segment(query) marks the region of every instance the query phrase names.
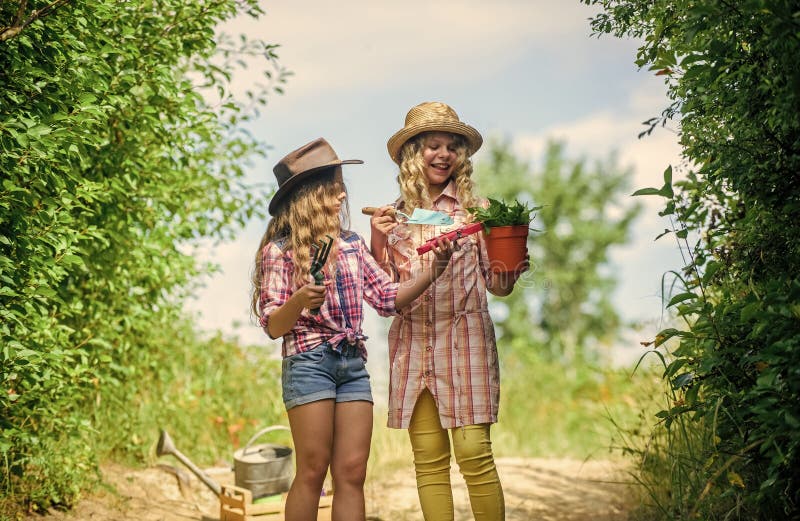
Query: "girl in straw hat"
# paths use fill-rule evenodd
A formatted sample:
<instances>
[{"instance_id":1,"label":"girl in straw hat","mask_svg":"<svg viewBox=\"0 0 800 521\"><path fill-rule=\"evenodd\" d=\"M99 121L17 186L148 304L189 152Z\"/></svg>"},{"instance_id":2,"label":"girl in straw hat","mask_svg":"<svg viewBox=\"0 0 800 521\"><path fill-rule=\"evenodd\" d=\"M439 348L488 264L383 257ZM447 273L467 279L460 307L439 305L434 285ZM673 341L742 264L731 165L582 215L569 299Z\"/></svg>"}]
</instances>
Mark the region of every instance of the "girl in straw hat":
<instances>
[{"instance_id":1,"label":"girl in straw hat","mask_svg":"<svg viewBox=\"0 0 800 521\"><path fill-rule=\"evenodd\" d=\"M282 337L282 387L296 454L296 473L286 501L285 514L287 521L316 520L320 494L329 466L336 493L333 500L333 520L365 520L365 510L363 489L372 428L372 398L369 379L365 366L366 352L362 330L362 302L366 302L384 316L394 314L412 302L444 271L453 251L450 241L440 241L434 250L434 262L425 266L415 278L399 284L384 273L369 253L362 238L346 229L347 216L346 193L340 165L363 162L359 160L339 160L327 141L320 138L290 153L274 167L279 187L269 204L270 220L256 255L252 307L266 333L272 338ZM327 258L310 252L323 250L326 236L331 238ZM324 275L324 284L316 285L312 275L319 267Z\"/></svg>"},{"instance_id":2,"label":"girl in straw hat","mask_svg":"<svg viewBox=\"0 0 800 521\"><path fill-rule=\"evenodd\" d=\"M390 366L389 427L408 429L413 450L419 496L424 517L428 520L452 520L454 515L450 478L450 446L467 485L475 520L499 520L504 518L504 500L491 449L490 424L497 421L499 398L499 370L493 325L487 308L487 291L502 297L511 292L519 274L494 274L489 269L482 234L461 238L446 272L392 322L389 334ZM473 194L471 155L482 145L481 135L472 127L461 122L453 109L446 104L430 102L413 107L408 113L404 127L388 140L389 155L399 166L398 179L401 195L394 207L407 214L418 208L440 211L453 217L455 224L449 227L400 224L387 214L390 206L383 207L371 217L371 250L376 259L397 282L411 279L424 265L425 258L416 254L416 248L429 239L469 221L465 208L487 204Z\"/></svg>"}]
</instances>

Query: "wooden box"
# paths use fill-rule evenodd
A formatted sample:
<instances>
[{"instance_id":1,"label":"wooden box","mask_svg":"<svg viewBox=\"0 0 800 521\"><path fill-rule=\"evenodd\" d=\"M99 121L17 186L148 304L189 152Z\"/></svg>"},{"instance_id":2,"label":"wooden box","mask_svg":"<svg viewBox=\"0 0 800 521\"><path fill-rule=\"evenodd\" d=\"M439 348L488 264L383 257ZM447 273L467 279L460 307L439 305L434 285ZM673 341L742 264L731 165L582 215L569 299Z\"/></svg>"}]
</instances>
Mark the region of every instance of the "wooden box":
<instances>
[{"instance_id":1,"label":"wooden box","mask_svg":"<svg viewBox=\"0 0 800 521\"><path fill-rule=\"evenodd\" d=\"M223 485L220 497L220 521L284 521L284 511L286 495L282 495L281 501L253 505L252 494L250 490L230 485ZM332 494L320 497L317 521L331 521L331 514Z\"/></svg>"}]
</instances>

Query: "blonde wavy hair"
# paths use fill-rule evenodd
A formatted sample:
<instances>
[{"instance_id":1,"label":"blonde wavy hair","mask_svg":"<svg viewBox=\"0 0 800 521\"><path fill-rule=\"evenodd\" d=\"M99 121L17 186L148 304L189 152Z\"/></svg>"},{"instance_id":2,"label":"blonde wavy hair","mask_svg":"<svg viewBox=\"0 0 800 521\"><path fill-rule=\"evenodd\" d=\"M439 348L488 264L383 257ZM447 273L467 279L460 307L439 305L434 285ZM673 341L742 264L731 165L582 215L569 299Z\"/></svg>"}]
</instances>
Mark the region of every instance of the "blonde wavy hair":
<instances>
[{"instance_id":1,"label":"blonde wavy hair","mask_svg":"<svg viewBox=\"0 0 800 521\"><path fill-rule=\"evenodd\" d=\"M405 205L404 213L411 213L415 208L430 209L432 204L424 171L423 149L426 141L433 132L425 132L415 136L404 143L400 151L400 167L397 179L400 188L401 198ZM457 157L451 177L455 183L458 200L463 208L476 206L477 199L473 192L474 184L472 178L473 166L470 158L466 139L458 134L450 134L454 139L453 144L455 148Z\"/></svg>"},{"instance_id":2,"label":"blonde wavy hair","mask_svg":"<svg viewBox=\"0 0 800 521\"><path fill-rule=\"evenodd\" d=\"M256 252L252 282L251 310L255 317L260 317L259 303L263 276L263 250L268 243L280 240L284 241L281 248L283 252L292 251L294 267L292 285L296 288L309 282L312 246L329 235L335 239L323 271L330 276L334 271L337 248L336 242L341 232L349 230L349 207L347 198L343 201L341 213L337 216L322 210L326 207L337 203L338 197L346 188L342 180L341 167L334 167L317 174L290 193L269 222Z\"/></svg>"}]
</instances>

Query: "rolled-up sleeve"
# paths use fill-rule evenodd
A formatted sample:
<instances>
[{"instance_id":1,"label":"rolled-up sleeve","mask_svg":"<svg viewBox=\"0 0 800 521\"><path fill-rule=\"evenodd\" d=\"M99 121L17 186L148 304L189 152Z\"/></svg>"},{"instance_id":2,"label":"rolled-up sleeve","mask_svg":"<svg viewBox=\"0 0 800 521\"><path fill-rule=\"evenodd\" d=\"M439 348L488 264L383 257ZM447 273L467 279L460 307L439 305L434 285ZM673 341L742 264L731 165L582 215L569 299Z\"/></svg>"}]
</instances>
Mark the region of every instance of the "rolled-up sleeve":
<instances>
[{"instance_id":1,"label":"rolled-up sleeve","mask_svg":"<svg viewBox=\"0 0 800 521\"><path fill-rule=\"evenodd\" d=\"M269 336L268 325L269 317L275 310L286 302L291 295L290 283L293 266L278 246L271 242L262 248L261 257L261 285L259 289L259 318L261 326Z\"/></svg>"},{"instance_id":2,"label":"rolled-up sleeve","mask_svg":"<svg viewBox=\"0 0 800 521\"><path fill-rule=\"evenodd\" d=\"M386 273L380 266L371 254L362 237L359 244L363 261L364 299L381 316L389 316L396 315L397 311L395 303L399 285L399 283L393 281L391 276Z\"/></svg>"}]
</instances>

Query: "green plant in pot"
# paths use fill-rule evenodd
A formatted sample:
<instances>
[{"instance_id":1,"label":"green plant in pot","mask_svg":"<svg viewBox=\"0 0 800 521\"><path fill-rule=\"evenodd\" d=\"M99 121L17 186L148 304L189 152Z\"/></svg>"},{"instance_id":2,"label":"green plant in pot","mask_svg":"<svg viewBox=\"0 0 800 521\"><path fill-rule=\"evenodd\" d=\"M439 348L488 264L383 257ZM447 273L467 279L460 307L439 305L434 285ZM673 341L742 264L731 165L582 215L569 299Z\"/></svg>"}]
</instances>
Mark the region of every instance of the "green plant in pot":
<instances>
[{"instance_id":1,"label":"green plant in pot","mask_svg":"<svg viewBox=\"0 0 800 521\"><path fill-rule=\"evenodd\" d=\"M474 216L475 221L483 223L484 229L484 235L491 270L495 272L519 272L527 262L527 237L530 230L530 225L535 216L534 212L542 206L532 207L516 200L510 203L490 198L488 207L471 207L466 210Z\"/></svg>"}]
</instances>

